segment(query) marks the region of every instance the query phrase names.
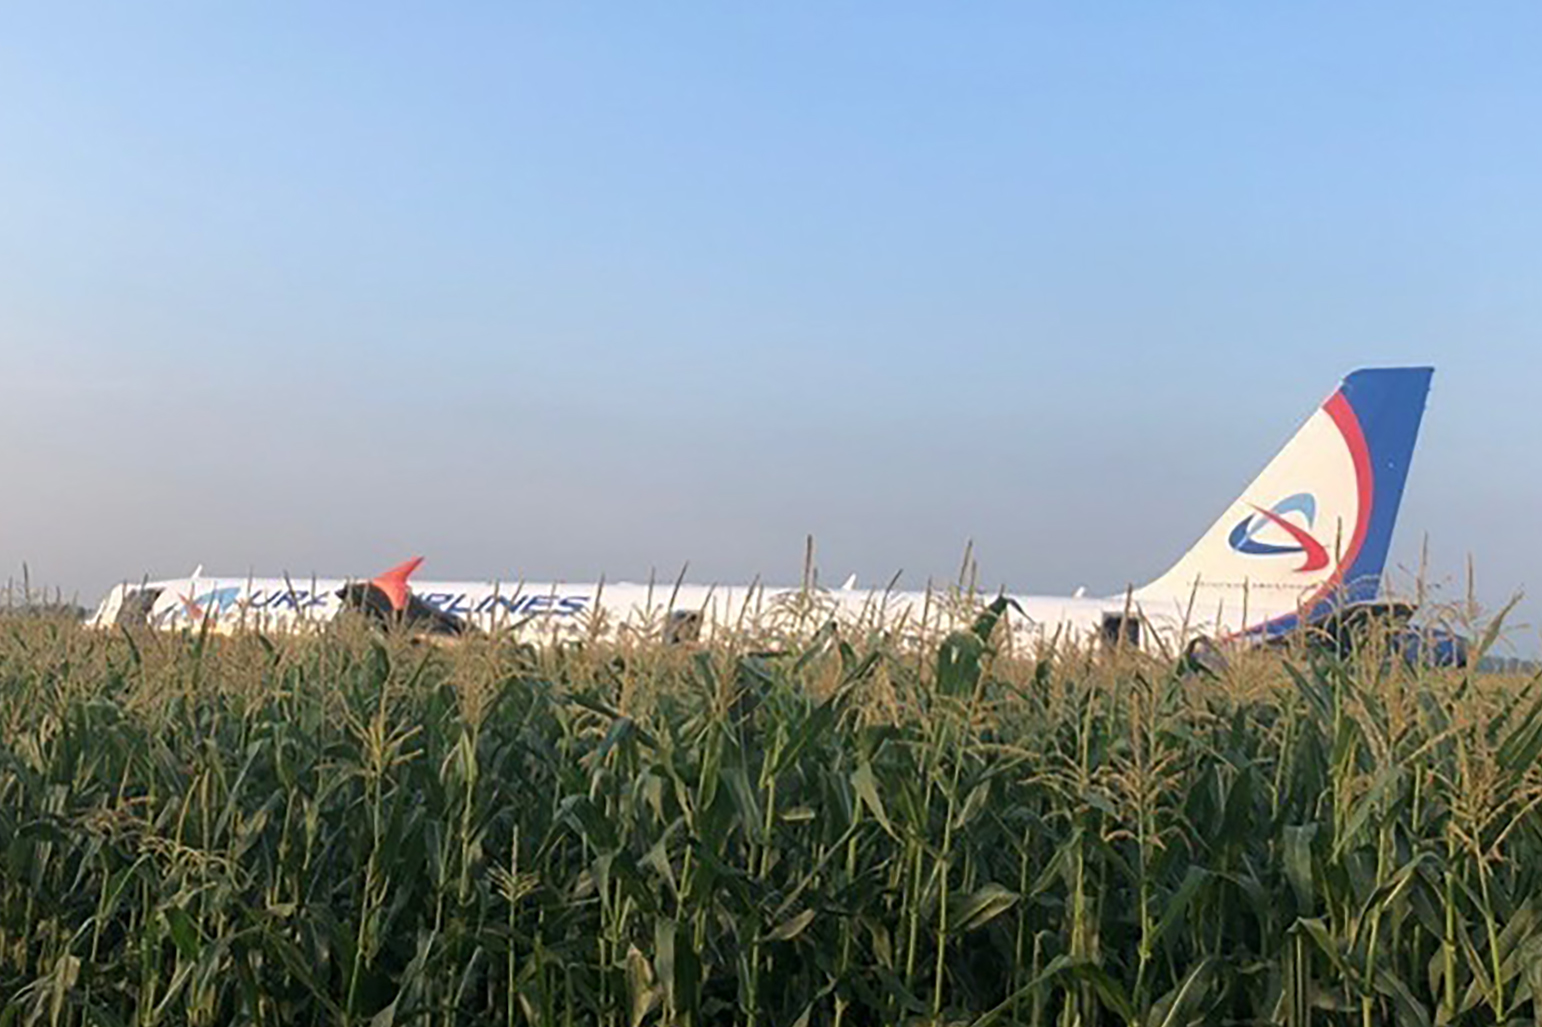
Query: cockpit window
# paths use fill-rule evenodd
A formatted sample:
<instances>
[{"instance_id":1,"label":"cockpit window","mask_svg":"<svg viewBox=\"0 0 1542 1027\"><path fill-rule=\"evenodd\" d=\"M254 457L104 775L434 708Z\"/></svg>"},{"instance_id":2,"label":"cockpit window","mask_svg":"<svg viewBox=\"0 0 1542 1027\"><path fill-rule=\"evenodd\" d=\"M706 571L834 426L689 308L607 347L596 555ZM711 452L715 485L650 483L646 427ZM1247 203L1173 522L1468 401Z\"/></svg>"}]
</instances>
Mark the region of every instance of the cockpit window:
<instances>
[{"instance_id":1,"label":"cockpit window","mask_svg":"<svg viewBox=\"0 0 1542 1027\"><path fill-rule=\"evenodd\" d=\"M677 609L669 612L664 629L664 640L666 644L675 645L699 641L703 618L700 611L694 610Z\"/></svg>"}]
</instances>

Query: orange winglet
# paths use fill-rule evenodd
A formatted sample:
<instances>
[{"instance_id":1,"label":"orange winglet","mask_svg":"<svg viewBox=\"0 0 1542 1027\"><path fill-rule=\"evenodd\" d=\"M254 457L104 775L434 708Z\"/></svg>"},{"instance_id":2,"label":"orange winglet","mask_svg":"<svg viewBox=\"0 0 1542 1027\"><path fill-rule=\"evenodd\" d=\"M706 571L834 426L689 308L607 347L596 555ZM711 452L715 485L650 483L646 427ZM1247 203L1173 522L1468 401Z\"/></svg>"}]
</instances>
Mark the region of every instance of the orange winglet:
<instances>
[{"instance_id":1,"label":"orange winglet","mask_svg":"<svg viewBox=\"0 0 1542 1027\"><path fill-rule=\"evenodd\" d=\"M387 597L393 609L398 612L405 610L408 604L409 589L408 582L409 577L425 560L419 555L373 578L371 583L380 589Z\"/></svg>"}]
</instances>

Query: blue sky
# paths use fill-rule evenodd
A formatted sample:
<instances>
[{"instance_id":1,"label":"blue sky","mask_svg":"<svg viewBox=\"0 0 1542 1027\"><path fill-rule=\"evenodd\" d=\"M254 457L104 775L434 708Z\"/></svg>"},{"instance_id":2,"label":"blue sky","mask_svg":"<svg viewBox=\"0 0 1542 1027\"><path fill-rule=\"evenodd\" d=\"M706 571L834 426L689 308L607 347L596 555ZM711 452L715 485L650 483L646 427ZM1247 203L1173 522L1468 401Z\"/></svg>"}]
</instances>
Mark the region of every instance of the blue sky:
<instances>
[{"instance_id":1,"label":"blue sky","mask_svg":"<svg viewBox=\"0 0 1542 1027\"><path fill-rule=\"evenodd\" d=\"M971 538L986 578L1021 591L1116 590L1160 572L1205 528L1342 374L1356 366L1428 361L1438 372L1393 556L1412 566L1427 535L1436 579L1457 579L1471 555L1486 602L1542 581L1533 527L1542 499L1535 468L1542 372L1542 61L1542 9L1530 4L628 4L130 4L16 6L0 19L0 471L8 485L0 564L89 597L119 578L210 570L363 573L421 551L433 576L637 577L691 563L693 578L796 580L805 534L816 535L826 577L950 576Z\"/></svg>"}]
</instances>

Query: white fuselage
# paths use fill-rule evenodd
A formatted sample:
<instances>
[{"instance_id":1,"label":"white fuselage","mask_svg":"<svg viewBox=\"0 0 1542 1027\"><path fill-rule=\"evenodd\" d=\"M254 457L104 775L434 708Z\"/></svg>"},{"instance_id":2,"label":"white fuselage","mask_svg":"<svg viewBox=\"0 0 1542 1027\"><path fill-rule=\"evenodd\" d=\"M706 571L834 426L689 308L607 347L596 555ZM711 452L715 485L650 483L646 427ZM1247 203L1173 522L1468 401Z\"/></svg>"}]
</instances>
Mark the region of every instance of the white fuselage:
<instances>
[{"instance_id":1,"label":"white fuselage","mask_svg":"<svg viewBox=\"0 0 1542 1027\"><path fill-rule=\"evenodd\" d=\"M926 592L787 587L624 583L585 584L413 581L412 592L419 600L482 631L510 633L533 641L590 637L666 637L681 630L683 617L693 623L685 637L708 639L727 633L755 637L787 637L811 631L832 620L846 628L921 641L969 623L994 596L989 594L964 595L954 588ZM245 579L199 577L119 585L110 591L88 623L101 628L137 620L156 628L198 627L207 619L211 630L302 631L328 624L345 609L338 591L351 582L343 579ZM1088 641L1107 631L1113 638L1128 606L1126 598L1015 596L1007 617L1014 645ZM1150 626L1129 640L1146 643L1153 633Z\"/></svg>"}]
</instances>

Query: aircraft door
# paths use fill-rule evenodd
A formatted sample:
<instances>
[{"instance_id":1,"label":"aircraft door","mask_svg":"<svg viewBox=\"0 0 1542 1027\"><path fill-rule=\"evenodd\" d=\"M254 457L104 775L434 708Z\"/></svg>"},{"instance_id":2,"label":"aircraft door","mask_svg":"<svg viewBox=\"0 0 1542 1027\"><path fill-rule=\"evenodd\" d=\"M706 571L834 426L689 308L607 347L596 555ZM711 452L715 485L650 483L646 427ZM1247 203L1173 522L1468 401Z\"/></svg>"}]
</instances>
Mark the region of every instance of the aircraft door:
<instances>
[{"instance_id":1,"label":"aircraft door","mask_svg":"<svg viewBox=\"0 0 1542 1027\"><path fill-rule=\"evenodd\" d=\"M114 626L130 628L148 627L151 611L164 590L157 588L142 588L125 591L117 612L113 619Z\"/></svg>"},{"instance_id":2,"label":"aircraft door","mask_svg":"<svg viewBox=\"0 0 1542 1027\"><path fill-rule=\"evenodd\" d=\"M1142 637L1142 623L1139 615L1120 613L1104 613L1100 635L1102 644L1107 648L1112 649L1123 647L1135 649L1140 648Z\"/></svg>"}]
</instances>

